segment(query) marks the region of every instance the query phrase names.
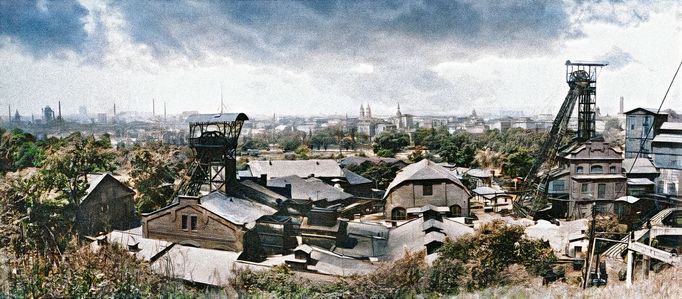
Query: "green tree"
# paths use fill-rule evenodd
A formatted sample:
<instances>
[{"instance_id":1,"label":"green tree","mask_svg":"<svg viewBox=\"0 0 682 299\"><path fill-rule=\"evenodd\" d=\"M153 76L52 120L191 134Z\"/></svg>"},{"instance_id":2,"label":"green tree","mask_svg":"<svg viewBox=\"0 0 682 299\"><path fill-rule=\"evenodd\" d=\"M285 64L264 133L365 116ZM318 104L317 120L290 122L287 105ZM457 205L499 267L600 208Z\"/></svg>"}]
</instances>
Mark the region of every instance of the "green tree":
<instances>
[{"instance_id":1,"label":"green tree","mask_svg":"<svg viewBox=\"0 0 682 299\"><path fill-rule=\"evenodd\" d=\"M14 154L14 169L20 169L28 167L40 167L45 159L45 154L44 150L33 142L27 142L22 144L18 150Z\"/></svg>"},{"instance_id":2,"label":"green tree","mask_svg":"<svg viewBox=\"0 0 682 299\"><path fill-rule=\"evenodd\" d=\"M153 152L148 149L139 149L134 154L131 164L132 168L131 173L131 182L137 190L137 202L136 206L139 213L145 213L153 211L168 205L171 201L174 193L174 183L178 175L178 170L161 154L157 152Z\"/></svg>"},{"instance_id":3,"label":"green tree","mask_svg":"<svg viewBox=\"0 0 682 299\"><path fill-rule=\"evenodd\" d=\"M511 154L510 154L505 165L502 170L505 175L513 177L523 177L527 175L535 160L529 151L521 149Z\"/></svg>"},{"instance_id":4,"label":"green tree","mask_svg":"<svg viewBox=\"0 0 682 299\"><path fill-rule=\"evenodd\" d=\"M113 162L114 158L114 154L109 141L108 148L106 142L96 140L93 136L84 137L79 133L73 133L64 140L64 145L55 148L51 148L42 168L41 173L45 177L48 189L55 189L62 192L68 196L70 203L76 206L80 205L79 201L88 185L87 179L87 175L91 173L112 171L115 167Z\"/></svg>"},{"instance_id":5,"label":"green tree","mask_svg":"<svg viewBox=\"0 0 682 299\"><path fill-rule=\"evenodd\" d=\"M405 146L409 145L409 135L400 132L394 131L387 132L383 132L375 137L373 149L375 153L381 156L386 157L390 157L394 156L397 152L401 151Z\"/></svg>"}]
</instances>

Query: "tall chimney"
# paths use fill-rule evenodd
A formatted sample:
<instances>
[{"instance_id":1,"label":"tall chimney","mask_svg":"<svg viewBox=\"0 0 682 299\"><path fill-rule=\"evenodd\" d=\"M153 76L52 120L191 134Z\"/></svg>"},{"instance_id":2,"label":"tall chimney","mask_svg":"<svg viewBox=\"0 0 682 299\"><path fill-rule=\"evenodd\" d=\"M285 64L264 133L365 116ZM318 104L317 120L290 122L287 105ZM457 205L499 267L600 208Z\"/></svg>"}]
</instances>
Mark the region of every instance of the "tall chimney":
<instances>
[{"instance_id":1,"label":"tall chimney","mask_svg":"<svg viewBox=\"0 0 682 299\"><path fill-rule=\"evenodd\" d=\"M152 102L153 106L153 116L155 116L155 100L154 98Z\"/></svg>"},{"instance_id":2,"label":"tall chimney","mask_svg":"<svg viewBox=\"0 0 682 299\"><path fill-rule=\"evenodd\" d=\"M61 101L58 101L58 119L60 120L62 119L61 108Z\"/></svg>"},{"instance_id":3,"label":"tall chimney","mask_svg":"<svg viewBox=\"0 0 682 299\"><path fill-rule=\"evenodd\" d=\"M620 105L619 114L623 114L624 112L624 97L621 96L620 99Z\"/></svg>"},{"instance_id":4,"label":"tall chimney","mask_svg":"<svg viewBox=\"0 0 682 299\"><path fill-rule=\"evenodd\" d=\"M115 117L117 113L116 112L116 105L114 102L113 107L113 111L114 117Z\"/></svg>"}]
</instances>

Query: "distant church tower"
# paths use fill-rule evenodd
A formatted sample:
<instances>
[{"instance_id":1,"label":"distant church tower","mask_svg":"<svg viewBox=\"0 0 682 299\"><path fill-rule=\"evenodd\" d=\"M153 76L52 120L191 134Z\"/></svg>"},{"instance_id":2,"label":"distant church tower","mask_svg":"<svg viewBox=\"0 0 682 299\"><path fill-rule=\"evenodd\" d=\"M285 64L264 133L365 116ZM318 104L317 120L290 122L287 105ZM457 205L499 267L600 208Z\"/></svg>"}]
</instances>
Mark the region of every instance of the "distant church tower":
<instances>
[{"instance_id":1,"label":"distant church tower","mask_svg":"<svg viewBox=\"0 0 682 299\"><path fill-rule=\"evenodd\" d=\"M400 108L399 102L397 105L396 120L396 127L400 129L403 128L402 115Z\"/></svg>"},{"instance_id":2,"label":"distant church tower","mask_svg":"<svg viewBox=\"0 0 682 299\"><path fill-rule=\"evenodd\" d=\"M360 111L360 119L364 119L365 117L365 112L363 104L361 104Z\"/></svg>"},{"instance_id":3,"label":"distant church tower","mask_svg":"<svg viewBox=\"0 0 682 299\"><path fill-rule=\"evenodd\" d=\"M371 109L369 104L368 102L367 107L365 110L365 114L366 118L372 118Z\"/></svg>"}]
</instances>

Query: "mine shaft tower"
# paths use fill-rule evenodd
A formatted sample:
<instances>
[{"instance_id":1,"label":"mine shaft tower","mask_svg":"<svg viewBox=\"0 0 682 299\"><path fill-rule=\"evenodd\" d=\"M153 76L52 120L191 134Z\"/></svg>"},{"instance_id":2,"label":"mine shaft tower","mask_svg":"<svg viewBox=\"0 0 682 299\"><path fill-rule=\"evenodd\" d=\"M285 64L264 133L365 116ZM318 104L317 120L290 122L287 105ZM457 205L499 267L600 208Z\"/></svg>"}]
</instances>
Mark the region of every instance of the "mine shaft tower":
<instances>
[{"instance_id":1,"label":"mine shaft tower","mask_svg":"<svg viewBox=\"0 0 682 299\"><path fill-rule=\"evenodd\" d=\"M194 160L189 168L190 179L182 185L179 194L197 196L202 190L210 192L217 190L227 192L229 187L236 185L236 165L237 143L243 124L248 118L244 113L222 113L220 114L199 114L188 117L189 127L189 143L195 155Z\"/></svg>"},{"instance_id":2,"label":"mine shaft tower","mask_svg":"<svg viewBox=\"0 0 682 299\"><path fill-rule=\"evenodd\" d=\"M573 62L566 60L566 81L571 87L578 83L582 85L577 99L578 105L578 127L576 141L586 141L596 136L595 124L596 116L596 83L598 71L608 64L593 62Z\"/></svg>"}]
</instances>

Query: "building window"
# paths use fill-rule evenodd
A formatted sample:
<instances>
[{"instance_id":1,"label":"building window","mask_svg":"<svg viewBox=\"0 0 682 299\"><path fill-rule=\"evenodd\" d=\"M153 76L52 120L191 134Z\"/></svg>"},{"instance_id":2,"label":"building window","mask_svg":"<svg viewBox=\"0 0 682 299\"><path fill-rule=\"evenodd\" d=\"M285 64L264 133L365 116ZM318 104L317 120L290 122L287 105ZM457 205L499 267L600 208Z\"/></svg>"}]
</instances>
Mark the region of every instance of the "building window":
<instances>
[{"instance_id":1,"label":"building window","mask_svg":"<svg viewBox=\"0 0 682 299\"><path fill-rule=\"evenodd\" d=\"M425 196L429 196L433 195L433 185L429 184L424 184L423 187L423 195Z\"/></svg>"},{"instance_id":2,"label":"building window","mask_svg":"<svg viewBox=\"0 0 682 299\"><path fill-rule=\"evenodd\" d=\"M461 208L459 205L454 205L450 207L450 211L453 217L460 217L462 213Z\"/></svg>"},{"instance_id":3,"label":"building window","mask_svg":"<svg viewBox=\"0 0 682 299\"><path fill-rule=\"evenodd\" d=\"M664 182L662 181L658 181L657 186L657 193L662 194L664 191Z\"/></svg>"},{"instance_id":4,"label":"building window","mask_svg":"<svg viewBox=\"0 0 682 299\"><path fill-rule=\"evenodd\" d=\"M188 228L188 216L186 215L182 215L182 228L183 230L187 230Z\"/></svg>"},{"instance_id":5,"label":"building window","mask_svg":"<svg viewBox=\"0 0 682 299\"><path fill-rule=\"evenodd\" d=\"M588 193L589 191L589 183L582 183L581 186L581 193Z\"/></svg>"},{"instance_id":6,"label":"building window","mask_svg":"<svg viewBox=\"0 0 682 299\"><path fill-rule=\"evenodd\" d=\"M565 191L565 181L561 180L558 180L553 182L553 191L556 192L561 192Z\"/></svg>"},{"instance_id":7,"label":"building window","mask_svg":"<svg viewBox=\"0 0 682 299\"><path fill-rule=\"evenodd\" d=\"M611 174L616 174L617 172L617 167L615 166L610 166L609 170Z\"/></svg>"},{"instance_id":8,"label":"building window","mask_svg":"<svg viewBox=\"0 0 682 299\"><path fill-rule=\"evenodd\" d=\"M668 185L668 194L672 195L677 194L676 184L673 182L669 182Z\"/></svg>"},{"instance_id":9,"label":"building window","mask_svg":"<svg viewBox=\"0 0 682 299\"><path fill-rule=\"evenodd\" d=\"M600 165L592 165L590 169L590 173L595 174L599 174L603 173L603 167Z\"/></svg>"},{"instance_id":10,"label":"building window","mask_svg":"<svg viewBox=\"0 0 682 299\"><path fill-rule=\"evenodd\" d=\"M191 224L191 230L193 231L197 231L197 221L198 217L195 215L191 215L193 216L190 216Z\"/></svg>"},{"instance_id":11,"label":"building window","mask_svg":"<svg viewBox=\"0 0 682 299\"><path fill-rule=\"evenodd\" d=\"M576 169L576 173L579 174L583 174L583 167L581 166L577 166Z\"/></svg>"},{"instance_id":12,"label":"building window","mask_svg":"<svg viewBox=\"0 0 682 299\"><path fill-rule=\"evenodd\" d=\"M597 198L602 199L605 197L606 189L606 184L598 184L598 191Z\"/></svg>"},{"instance_id":13,"label":"building window","mask_svg":"<svg viewBox=\"0 0 682 299\"><path fill-rule=\"evenodd\" d=\"M405 209L400 207L397 207L393 209L391 213L391 219L394 220L405 220L406 218L406 211Z\"/></svg>"}]
</instances>

